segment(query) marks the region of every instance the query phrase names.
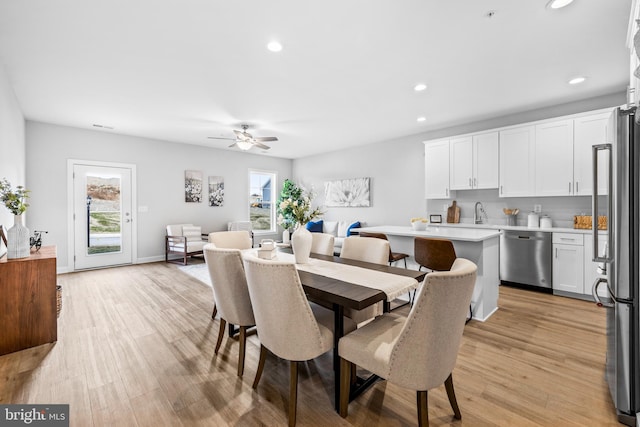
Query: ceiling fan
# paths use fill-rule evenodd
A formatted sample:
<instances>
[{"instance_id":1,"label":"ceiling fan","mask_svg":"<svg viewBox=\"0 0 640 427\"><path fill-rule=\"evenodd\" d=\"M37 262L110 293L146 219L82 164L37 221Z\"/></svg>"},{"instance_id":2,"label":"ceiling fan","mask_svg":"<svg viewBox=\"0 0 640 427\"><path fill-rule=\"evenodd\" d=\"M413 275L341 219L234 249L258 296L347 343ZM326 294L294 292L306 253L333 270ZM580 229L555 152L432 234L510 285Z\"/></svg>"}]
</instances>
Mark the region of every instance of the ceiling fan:
<instances>
[{"instance_id":1,"label":"ceiling fan","mask_svg":"<svg viewBox=\"0 0 640 427\"><path fill-rule=\"evenodd\" d=\"M247 131L250 125L242 124L242 131L238 130L233 130L236 136L235 138L219 137L207 137L210 139L221 139L234 140L234 143L229 146L230 148L236 146L242 150L248 150L255 146L267 150L271 148L270 146L263 144L263 142L278 141L278 137L254 137L249 133Z\"/></svg>"}]
</instances>

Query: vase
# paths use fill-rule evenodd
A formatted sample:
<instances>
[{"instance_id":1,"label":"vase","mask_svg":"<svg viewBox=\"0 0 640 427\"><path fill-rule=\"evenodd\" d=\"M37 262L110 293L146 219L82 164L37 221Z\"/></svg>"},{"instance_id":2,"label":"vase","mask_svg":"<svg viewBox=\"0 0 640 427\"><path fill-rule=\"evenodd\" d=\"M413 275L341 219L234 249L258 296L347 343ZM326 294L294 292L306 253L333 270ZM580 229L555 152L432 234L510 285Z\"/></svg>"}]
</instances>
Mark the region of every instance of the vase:
<instances>
[{"instance_id":1,"label":"vase","mask_svg":"<svg viewBox=\"0 0 640 427\"><path fill-rule=\"evenodd\" d=\"M295 259L296 264L304 264L308 263L311 250L312 242L312 237L311 232L307 230L305 226L299 225L292 234L291 239L291 244Z\"/></svg>"},{"instance_id":2,"label":"vase","mask_svg":"<svg viewBox=\"0 0 640 427\"><path fill-rule=\"evenodd\" d=\"M14 215L14 225L7 230L7 259L13 259L29 257L30 253L30 238L29 229L24 226L24 219L22 215Z\"/></svg>"},{"instance_id":3,"label":"vase","mask_svg":"<svg viewBox=\"0 0 640 427\"><path fill-rule=\"evenodd\" d=\"M282 240L284 244L289 244L290 242L290 233L288 229L285 229L282 234Z\"/></svg>"}]
</instances>

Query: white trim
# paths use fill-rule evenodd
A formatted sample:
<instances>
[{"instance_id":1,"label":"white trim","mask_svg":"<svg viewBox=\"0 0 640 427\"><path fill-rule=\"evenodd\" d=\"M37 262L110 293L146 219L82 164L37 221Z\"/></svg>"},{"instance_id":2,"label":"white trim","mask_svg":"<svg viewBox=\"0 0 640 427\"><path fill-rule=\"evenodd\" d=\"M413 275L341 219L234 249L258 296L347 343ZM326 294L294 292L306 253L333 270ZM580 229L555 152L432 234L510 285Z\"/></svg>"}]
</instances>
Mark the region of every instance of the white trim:
<instances>
[{"instance_id":1,"label":"white trim","mask_svg":"<svg viewBox=\"0 0 640 427\"><path fill-rule=\"evenodd\" d=\"M75 264L73 260L74 254L74 239L75 231L73 215L74 210L73 201L73 194L74 190L73 177L74 165L80 165L106 167L126 168L131 170L131 202L132 238L132 264L137 264L137 241L138 237L137 232L137 173L135 164L86 160L74 159L67 159L67 223L68 231L67 235L68 241L68 265L63 269L69 272L75 271Z\"/></svg>"}]
</instances>

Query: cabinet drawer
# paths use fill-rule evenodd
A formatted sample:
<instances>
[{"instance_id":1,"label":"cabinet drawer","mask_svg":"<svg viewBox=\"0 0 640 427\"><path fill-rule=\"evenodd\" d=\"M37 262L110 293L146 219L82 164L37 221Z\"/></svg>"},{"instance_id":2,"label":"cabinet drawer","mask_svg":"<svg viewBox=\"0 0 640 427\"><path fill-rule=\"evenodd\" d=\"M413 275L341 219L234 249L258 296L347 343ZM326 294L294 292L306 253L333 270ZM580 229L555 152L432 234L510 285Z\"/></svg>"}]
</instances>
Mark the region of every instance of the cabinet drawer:
<instances>
[{"instance_id":1,"label":"cabinet drawer","mask_svg":"<svg viewBox=\"0 0 640 427\"><path fill-rule=\"evenodd\" d=\"M582 234L566 233L553 233L553 243L556 244L580 245L583 245L584 241L584 237Z\"/></svg>"}]
</instances>

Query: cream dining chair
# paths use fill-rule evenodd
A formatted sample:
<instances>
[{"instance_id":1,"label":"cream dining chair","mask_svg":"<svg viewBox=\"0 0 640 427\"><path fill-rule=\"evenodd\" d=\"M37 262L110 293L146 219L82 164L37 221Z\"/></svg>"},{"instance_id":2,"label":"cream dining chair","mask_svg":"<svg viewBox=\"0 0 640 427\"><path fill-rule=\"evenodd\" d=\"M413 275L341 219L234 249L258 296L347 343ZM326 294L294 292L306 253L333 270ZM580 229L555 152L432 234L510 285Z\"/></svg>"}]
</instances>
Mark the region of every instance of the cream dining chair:
<instances>
[{"instance_id":1,"label":"cream dining chair","mask_svg":"<svg viewBox=\"0 0 640 427\"><path fill-rule=\"evenodd\" d=\"M226 323L239 326L239 352L237 376L242 377L243 373L246 348L247 329L255 324L252 306L248 291L245 273L240 250L219 248L210 243L204 246L204 254L220 315L220 325L214 354L218 353L225 331Z\"/></svg>"},{"instance_id":2,"label":"cream dining chair","mask_svg":"<svg viewBox=\"0 0 640 427\"><path fill-rule=\"evenodd\" d=\"M314 232L315 233L311 233L312 239L311 253L332 256L334 252L334 247L335 237L330 234Z\"/></svg>"},{"instance_id":3,"label":"cream dining chair","mask_svg":"<svg viewBox=\"0 0 640 427\"><path fill-rule=\"evenodd\" d=\"M244 249L251 249L253 244L250 232L243 230L239 230L237 231L226 231L209 233L209 242L214 244L217 248L230 248L243 250Z\"/></svg>"},{"instance_id":4,"label":"cream dining chair","mask_svg":"<svg viewBox=\"0 0 640 427\"><path fill-rule=\"evenodd\" d=\"M267 350L279 357L290 362L289 426L293 426L296 422L297 392L298 362L311 360L332 349L334 324L333 319L333 312L315 304L310 305L304 292L295 264L278 261L265 260L245 254L244 261L249 292L252 302L258 334L261 344L260 357L253 388L257 388L264 367ZM344 327L345 334L355 329L355 324L345 318Z\"/></svg>"},{"instance_id":5,"label":"cream dining chair","mask_svg":"<svg viewBox=\"0 0 640 427\"><path fill-rule=\"evenodd\" d=\"M387 266L389 253L389 241L371 237L350 236L345 238L340 255L341 258L363 261ZM383 313L383 303L379 302L362 310L357 310L349 308L345 309L345 316L350 317L357 325L373 318Z\"/></svg>"},{"instance_id":6,"label":"cream dining chair","mask_svg":"<svg viewBox=\"0 0 640 427\"><path fill-rule=\"evenodd\" d=\"M339 340L339 353L341 360L341 390L340 415L345 418L348 414L348 400L352 365L357 365L397 385L416 391L419 426L428 426L427 391L444 383L456 420L462 417L458 407L453 386L452 372L455 366L464 327L464 315L471 299L477 275L477 266L469 260L457 258L450 271L428 273L408 317L393 313L386 313Z\"/></svg>"}]
</instances>

